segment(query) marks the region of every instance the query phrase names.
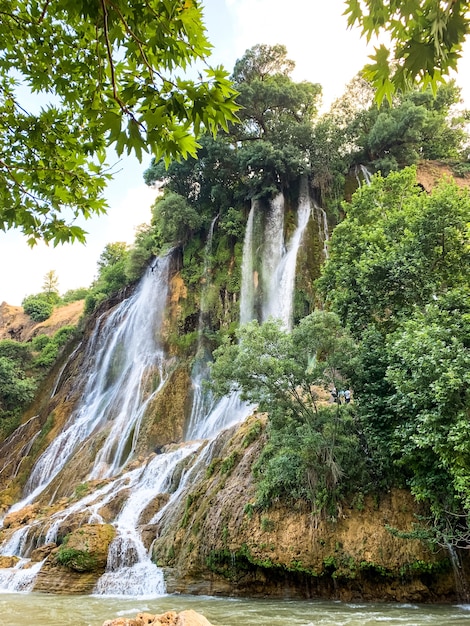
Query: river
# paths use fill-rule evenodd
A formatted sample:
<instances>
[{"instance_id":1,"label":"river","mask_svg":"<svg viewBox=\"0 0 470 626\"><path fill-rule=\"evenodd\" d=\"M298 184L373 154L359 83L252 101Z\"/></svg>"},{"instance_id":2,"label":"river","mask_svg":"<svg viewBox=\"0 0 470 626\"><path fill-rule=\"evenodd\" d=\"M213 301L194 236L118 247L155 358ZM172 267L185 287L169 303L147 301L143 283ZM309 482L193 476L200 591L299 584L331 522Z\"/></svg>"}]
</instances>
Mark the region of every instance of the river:
<instances>
[{"instance_id":1,"label":"river","mask_svg":"<svg viewBox=\"0 0 470 626\"><path fill-rule=\"evenodd\" d=\"M37 626L102 626L104 620L119 617L134 617L140 611L158 614L171 610L193 609L203 614L213 624L219 626L282 626L288 625L309 626L370 626L378 624L390 626L462 626L470 621L470 605L436 605L349 603L308 600L255 600L173 595L144 599L117 598L92 596L57 596L34 593L18 594L0 594L0 626L22 626L33 623Z\"/></svg>"}]
</instances>

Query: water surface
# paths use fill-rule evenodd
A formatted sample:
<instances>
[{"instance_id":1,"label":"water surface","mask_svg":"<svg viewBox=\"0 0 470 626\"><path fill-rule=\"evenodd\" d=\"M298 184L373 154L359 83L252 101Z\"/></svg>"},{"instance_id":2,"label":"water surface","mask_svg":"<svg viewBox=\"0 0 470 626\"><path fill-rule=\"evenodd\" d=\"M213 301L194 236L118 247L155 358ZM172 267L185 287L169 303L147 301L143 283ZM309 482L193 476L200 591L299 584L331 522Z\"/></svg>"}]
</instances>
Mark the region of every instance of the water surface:
<instances>
[{"instance_id":1,"label":"water surface","mask_svg":"<svg viewBox=\"0 0 470 626\"><path fill-rule=\"evenodd\" d=\"M117 598L90 596L56 596L34 593L20 594L0 593L0 626L23 626L28 623L33 623L37 626L102 626L104 620L119 617L134 617L139 612L161 613L171 610L178 611L192 609L201 613L213 624L219 626L286 626L286 624L298 626L409 626L462 626L470 623L470 605L456 605L452 606L432 605L348 603L305 600L259 600L170 595L154 598Z\"/></svg>"}]
</instances>

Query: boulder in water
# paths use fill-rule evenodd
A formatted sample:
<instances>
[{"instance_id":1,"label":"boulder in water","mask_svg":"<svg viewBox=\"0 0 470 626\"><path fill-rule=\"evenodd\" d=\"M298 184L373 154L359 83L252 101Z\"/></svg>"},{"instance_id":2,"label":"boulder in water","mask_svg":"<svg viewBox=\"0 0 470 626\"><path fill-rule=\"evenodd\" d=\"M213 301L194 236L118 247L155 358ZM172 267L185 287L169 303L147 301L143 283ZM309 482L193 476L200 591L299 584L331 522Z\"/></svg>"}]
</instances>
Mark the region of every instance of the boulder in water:
<instances>
[{"instance_id":1,"label":"boulder in water","mask_svg":"<svg viewBox=\"0 0 470 626\"><path fill-rule=\"evenodd\" d=\"M160 615L154 615L147 613L140 613L134 618L125 618L121 617L113 620L106 620L102 626L211 626L211 623L202 615L191 609L182 611L178 615L175 611L170 611Z\"/></svg>"}]
</instances>

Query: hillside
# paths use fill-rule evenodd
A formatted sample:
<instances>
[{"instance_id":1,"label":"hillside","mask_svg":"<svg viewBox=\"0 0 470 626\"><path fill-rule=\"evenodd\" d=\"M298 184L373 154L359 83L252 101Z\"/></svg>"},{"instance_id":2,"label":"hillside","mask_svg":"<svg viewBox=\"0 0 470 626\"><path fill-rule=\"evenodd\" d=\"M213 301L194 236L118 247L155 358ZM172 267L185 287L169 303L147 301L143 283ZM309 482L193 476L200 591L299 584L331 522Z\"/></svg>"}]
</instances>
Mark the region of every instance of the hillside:
<instances>
[{"instance_id":1,"label":"hillside","mask_svg":"<svg viewBox=\"0 0 470 626\"><path fill-rule=\"evenodd\" d=\"M40 334L50 336L54 335L62 326L76 326L83 312L84 304L84 300L80 300L61 306L55 308L50 318L42 322L36 322L23 312L23 308L19 306L13 306L3 302L0 306L0 340L9 339L24 342L28 341Z\"/></svg>"}]
</instances>

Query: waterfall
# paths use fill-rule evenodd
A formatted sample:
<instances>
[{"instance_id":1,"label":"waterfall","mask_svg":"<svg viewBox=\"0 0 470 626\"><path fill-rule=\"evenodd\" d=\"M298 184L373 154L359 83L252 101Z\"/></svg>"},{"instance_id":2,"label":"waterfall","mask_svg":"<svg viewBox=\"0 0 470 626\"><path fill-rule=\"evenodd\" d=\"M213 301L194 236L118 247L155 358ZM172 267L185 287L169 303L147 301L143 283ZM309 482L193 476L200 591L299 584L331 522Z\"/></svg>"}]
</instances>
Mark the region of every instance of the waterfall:
<instances>
[{"instance_id":1,"label":"waterfall","mask_svg":"<svg viewBox=\"0 0 470 626\"><path fill-rule=\"evenodd\" d=\"M105 442L96 458L90 478L101 478L115 475L132 456L136 445L142 418L148 405L161 389L166 381L165 356L160 340L163 318L167 302L169 257L157 261L151 270L146 275L124 323L116 329L111 329L110 346L105 352L104 376L96 376L96 398L91 405L91 413L95 414L96 406L102 407L100 421L112 419L112 426ZM90 413L87 401L83 411ZM106 371L112 376L109 380Z\"/></svg>"},{"instance_id":2,"label":"waterfall","mask_svg":"<svg viewBox=\"0 0 470 626\"><path fill-rule=\"evenodd\" d=\"M297 256L304 232L311 214L311 204L307 179L303 178L301 183L297 216L297 226L286 246L284 239L284 197L281 193L271 202L269 212L262 231L263 242L256 241L255 232L255 221L260 207L258 201L253 201L247 222L243 250L240 307L240 324L256 319L256 309L261 308L262 316L260 321L264 321L270 316L280 319L286 328L290 327L292 322L293 297ZM242 402L237 393L230 394L211 406L209 411L203 415L201 410L203 390L195 396L199 405L193 407L190 423L186 437L188 440L214 437L221 430L244 420L252 411L254 407ZM261 295L257 290L257 275L262 277ZM255 263L258 249L262 250L259 268ZM262 306L257 308L256 298L262 296ZM202 385L201 377L193 380L193 385ZM210 403L206 395L206 406ZM195 418L195 414L202 417Z\"/></svg>"},{"instance_id":3,"label":"waterfall","mask_svg":"<svg viewBox=\"0 0 470 626\"><path fill-rule=\"evenodd\" d=\"M207 305L206 299L206 295L210 285L210 257L212 249L212 243L215 224L219 217L219 213L212 221L209 231L205 249L203 273L203 282L201 290L201 296L200 311L198 325L198 345L196 353L195 363L192 373L192 389L193 395L191 411L188 423L187 432L187 438L198 438L191 436L197 426L209 412L213 403L211 395L203 389L203 381L208 379L209 374L209 370L208 366L209 356L206 352L203 335L204 331L204 317Z\"/></svg>"},{"instance_id":4,"label":"waterfall","mask_svg":"<svg viewBox=\"0 0 470 626\"><path fill-rule=\"evenodd\" d=\"M253 242L254 220L255 211L258 211L258 201L253 200L247 222L243 247L242 264L241 292L240 297L240 323L244 324L255 319L254 309L256 282L255 284L254 265L253 261L254 255Z\"/></svg>"},{"instance_id":5,"label":"waterfall","mask_svg":"<svg viewBox=\"0 0 470 626\"><path fill-rule=\"evenodd\" d=\"M371 181L371 177L372 175L370 171L369 171L367 167L361 164L355 168L355 174L358 187L361 187L364 181L366 185L370 185Z\"/></svg>"},{"instance_id":6,"label":"waterfall","mask_svg":"<svg viewBox=\"0 0 470 626\"><path fill-rule=\"evenodd\" d=\"M327 215L325 210L321 206L314 202L314 207L317 219L318 225L319 240L323 242L323 254L324 260L328 259L329 252L328 251L329 231Z\"/></svg>"},{"instance_id":7,"label":"waterfall","mask_svg":"<svg viewBox=\"0 0 470 626\"><path fill-rule=\"evenodd\" d=\"M212 452L212 443L219 432L245 419L254 408L240 401L238 394L232 394L215 403L203 393L202 380L208 375L202 340L205 306L202 293L199 326L198 368L193 374L193 406L184 443L176 449L155 455L145 464L126 471L126 463L132 458L143 415L167 379L167 361L161 341L161 331L168 294L169 258L159 259L146 273L132 296L98 319L85 351L84 361L87 365L87 379L80 401L62 431L36 462L25 489L25 499L9 510L17 510L36 499L60 472L76 450L94 433L99 433L103 441L87 478L107 480L100 487L44 520L37 520L15 532L0 547L1 555L16 555L19 559L17 566L0 572L0 587L10 590L31 589L42 563L28 568L23 566L37 544L55 543L72 515L82 523L104 523L100 513L117 497L123 500L119 513L113 522L117 533L109 548L106 571L96 584L94 593L102 595L158 595L166 592L162 571L152 562L142 537L142 514L160 494L167 494L168 502L150 519L150 524L157 523L199 472L204 471ZM261 322L271 315L282 320L286 328L291 324L293 295L297 254L312 210L306 179L300 190L297 226L287 243L284 238L284 199L281 193L271 202L267 216L262 215L258 201L253 201L247 223L243 252L240 315L242 323L259 317ZM209 260L216 217L212 223L206 247L205 280L208 287ZM191 469L181 474L175 470L197 452L200 456Z\"/></svg>"},{"instance_id":8,"label":"waterfall","mask_svg":"<svg viewBox=\"0 0 470 626\"><path fill-rule=\"evenodd\" d=\"M458 600L464 602L468 602L470 599L470 592L467 580L465 576L459 556L455 548L451 544L447 543L446 545L453 571L455 583L455 588Z\"/></svg>"},{"instance_id":9,"label":"waterfall","mask_svg":"<svg viewBox=\"0 0 470 626\"><path fill-rule=\"evenodd\" d=\"M270 209L266 219L264 233L264 242L262 246L261 270L262 306L262 321L267 320L270 316L278 318L282 315L280 309L282 305L280 301L284 295L280 290L280 285L282 270L280 266L284 260L286 252L286 248L284 240L284 196L281 192L270 202Z\"/></svg>"},{"instance_id":10,"label":"waterfall","mask_svg":"<svg viewBox=\"0 0 470 626\"><path fill-rule=\"evenodd\" d=\"M269 293L270 299L266 305L264 320L271 316L281 320L285 328L290 328L292 324L293 302L297 255L301 243L302 237L311 215L311 204L308 189L307 179L303 178L301 184L297 214L297 226L287 246L283 246L284 254L278 259L271 277L271 287Z\"/></svg>"},{"instance_id":11,"label":"waterfall","mask_svg":"<svg viewBox=\"0 0 470 626\"><path fill-rule=\"evenodd\" d=\"M255 224L260 207L258 202L253 202L247 224L243 250L240 317L240 323L245 323L257 318L261 323L270 317L279 318L287 329L292 324L293 297L297 254L311 214L311 203L307 178L301 179L297 216L297 226L288 243L284 237L284 197L282 192L271 201L261 234L262 241L255 241Z\"/></svg>"},{"instance_id":12,"label":"waterfall","mask_svg":"<svg viewBox=\"0 0 470 626\"><path fill-rule=\"evenodd\" d=\"M20 509L37 497L59 473L78 446L93 432L101 428L107 428L107 436L104 445L98 454L90 477L94 478L113 475L123 466L133 451L141 419L150 400L154 397L165 381L164 354L159 342L159 332L167 299L169 258L160 259L155 269L145 274L134 294L118 305L107 317L105 313L98 319L86 351L84 362L88 364L87 379L81 401L62 431L39 458L33 468L25 488L26 497L14 506L12 510Z\"/></svg>"},{"instance_id":13,"label":"waterfall","mask_svg":"<svg viewBox=\"0 0 470 626\"><path fill-rule=\"evenodd\" d=\"M144 469L135 470L135 475L131 482L131 494L122 508L114 523L117 533L109 548L106 570L95 586L94 593L101 595L124 595L137 596L160 595L166 592L162 571L152 562L149 554L143 543L139 530L139 519L146 506L159 494L169 492L174 471L178 463L197 449L198 444L192 444L154 458Z\"/></svg>"}]
</instances>

